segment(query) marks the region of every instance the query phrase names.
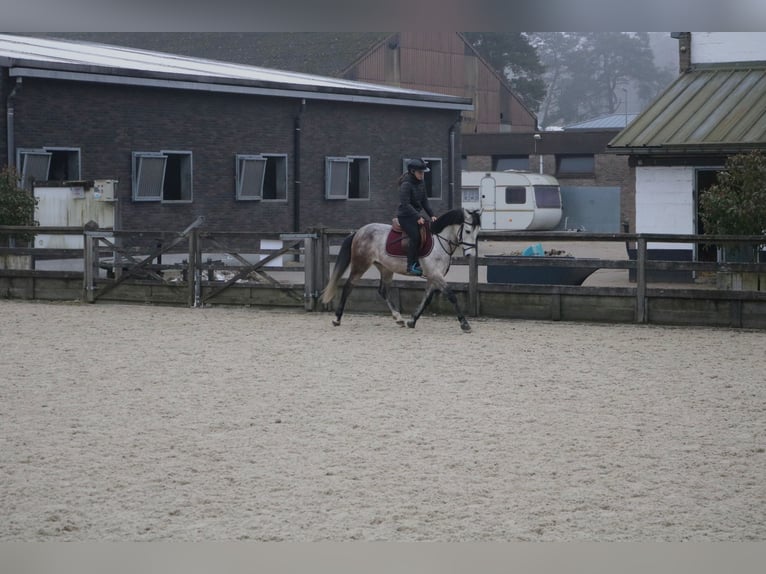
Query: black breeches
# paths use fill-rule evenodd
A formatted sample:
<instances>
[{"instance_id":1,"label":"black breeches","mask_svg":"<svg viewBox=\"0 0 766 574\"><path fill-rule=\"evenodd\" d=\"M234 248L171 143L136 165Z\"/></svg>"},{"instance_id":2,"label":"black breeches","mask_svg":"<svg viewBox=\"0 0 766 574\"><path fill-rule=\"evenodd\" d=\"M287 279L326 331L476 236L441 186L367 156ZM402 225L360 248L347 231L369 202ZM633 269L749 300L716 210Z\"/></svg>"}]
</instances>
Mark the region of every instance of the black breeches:
<instances>
[{"instance_id":1,"label":"black breeches","mask_svg":"<svg viewBox=\"0 0 766 574\"><path fill-rule=\"evenodd\" d=\"M420 216L399 216L398 218L400 226L407 234L409 238L409 242L407 250L407 254L408 266L418 261L418 254L420 239L420 230L417 221Z\"/></svg>"}]
</instances>

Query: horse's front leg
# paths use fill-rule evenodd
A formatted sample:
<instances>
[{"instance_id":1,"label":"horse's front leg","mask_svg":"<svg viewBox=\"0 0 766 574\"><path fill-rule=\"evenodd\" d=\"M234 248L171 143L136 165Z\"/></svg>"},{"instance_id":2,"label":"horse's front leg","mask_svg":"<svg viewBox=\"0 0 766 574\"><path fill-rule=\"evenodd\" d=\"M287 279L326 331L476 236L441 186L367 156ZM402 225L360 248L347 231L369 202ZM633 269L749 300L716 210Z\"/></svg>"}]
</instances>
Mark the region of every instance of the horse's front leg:
<instances>
[{"instance_id":1,"label":"horse's front leg","mask_svg":"<svg viewBox=\"0 0 766 574\"><path fill-rule=\"evenodd\" d=\"M449 287L445 286L442 290L448 299L453 305L455 309L457 317L460 323L461 329L465 332L471 332L471 327L461 310L457 300L457 297L453 291Z\"/></svg>"},{"instance_id":2,"label":"horse's front leg","mask_svg":"<svg viewBox=\"0 0 766 574\"><path fill-rule=\"evenodd\" d=\"M465 332L471 332L471 327L464 315L457 301L457 297L447 284L446 281L435 278L429 285L427 289L426 295L411 319L407 323L407 327L414 327L417 320L427 307L436 292L440 291L444 293L447 298L454 306L461 329Z\"/></svg>"},{"instance_id":3,"label":"horse's front leg","mask_svg":"<svg viewBox=\"0 0 766 574\"><path fill-rule=\"evenodd\" d=\"M417 321L428 306L438 290L431 282L429 282L423 299L411 317L406 323L407 327L414 328Z\"/></svg>"}]
</instances>

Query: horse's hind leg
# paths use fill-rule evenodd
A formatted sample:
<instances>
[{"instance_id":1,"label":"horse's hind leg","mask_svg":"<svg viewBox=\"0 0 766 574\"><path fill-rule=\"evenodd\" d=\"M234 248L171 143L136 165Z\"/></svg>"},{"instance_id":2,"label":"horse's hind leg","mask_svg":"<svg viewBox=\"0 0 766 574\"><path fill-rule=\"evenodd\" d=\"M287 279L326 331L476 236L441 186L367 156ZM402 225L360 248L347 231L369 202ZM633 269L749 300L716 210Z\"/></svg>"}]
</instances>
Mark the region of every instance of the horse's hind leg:
<instances>
[{"instance_id":1,"label":"horse's hind leg","mask_svg":"<svg viewBox=\"0 0 766 574\"><path fill-rule=\"evenodd\" d=\"M347 300L357 280L362 276L369 266L362 268L358 267L352 263L350 274L343 287L339 304L335 312L336 318L332 322L334 326L338 326L341 324L341 320Z\"/></svg>"},{"instance_id":2,"label":"horse's hind leg","mask_svg":"<svg viewBox=\"0 0 766 574\"><path fill-rule=\"evenodd\" d=\"M405 323L397 307L391 298L391 285L394 273L377 263L375 264L381 275L381 279L378 291L379 295L384 299L393 317L397 324L403 327Z\"/></svg>"}]
</instances>

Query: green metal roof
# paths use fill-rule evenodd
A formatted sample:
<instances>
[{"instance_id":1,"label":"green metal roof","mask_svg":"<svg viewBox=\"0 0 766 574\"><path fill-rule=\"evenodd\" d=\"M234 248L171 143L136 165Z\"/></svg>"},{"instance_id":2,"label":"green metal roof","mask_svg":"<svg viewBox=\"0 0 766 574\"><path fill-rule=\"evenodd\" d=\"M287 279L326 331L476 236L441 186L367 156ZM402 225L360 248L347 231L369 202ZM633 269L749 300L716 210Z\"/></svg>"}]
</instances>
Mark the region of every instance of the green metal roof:
<instances>
[{"instance_id":1,"label":"green metal roof","mask_svg":"<svg viewBox=\"0 0 766 574\"><path fill-rule=\"evenodd\" d=\"M655 101L608 144L609 151L654 154L689 152L721 152L766 147L766 62L750 62L741 64L720 64L696 67L678 77Z\"/></svg>"}]
</instances>

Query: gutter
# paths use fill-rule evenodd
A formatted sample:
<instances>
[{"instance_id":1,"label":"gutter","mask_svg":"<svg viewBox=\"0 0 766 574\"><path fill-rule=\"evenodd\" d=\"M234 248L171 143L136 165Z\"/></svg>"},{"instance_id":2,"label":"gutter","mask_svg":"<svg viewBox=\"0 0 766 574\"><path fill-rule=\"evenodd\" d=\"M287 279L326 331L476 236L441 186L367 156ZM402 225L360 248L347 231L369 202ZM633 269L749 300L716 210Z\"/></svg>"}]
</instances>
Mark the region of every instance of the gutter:
<instances>
[{"instance_id":1,"label":"gutter","mask_svg":"<svg viewBox=\"0 0 766 574\"><path fill-rule=\"evenodd\" d=\"M301 173L300 169L301 161L301 152L302 119L306 106L306 100L302 98L298 113L294 120L294 128L293 177L294 181L293 186L294 190L293 199L293 232L300 232L301 184Z\"/></svg>"},{"instance_id":2,"label":"gutter","mask_svg":"<svg viewBox=\"0 0 766 574\"><path fill-rule=\"evenodd\" d=\"M22 78L19 77L7 98L6 102L7 128L6 139L7 137L7 163L9 167L15 167L15 134L14 123L15 109L13 105L13 100L22 83Z\"/></svg>"},{"instance_id":3,"label":"gutter","mask_svg":"<svg viewBox=\"0 0 766 574\"><path fill-rule=\"evenodd\" d=\"M456 169L456 155L455 150L456 130L462 121L462 117L458 115L458 119L453 123L449 129L449 156L448 161L449 167L448 202L447 209L452 211L454 203L454 199L455 181L454 176Z\"/></svg>"},{"instance_id":4,"label":"gutter","mask_svg":"<svg viewBox=\"0 0 766 574\"><path fill-rule=\"evenodd\" d=\"M299 98L309 100L322 100L438 109L473 110L473 103L457 103L453 97L449 102L440 99L449 97L436 95L433 99L426 99L421 96L415 98L366 95L362 94L315 91L303 89L286 89L282 88L193 81L113 75L100 73L87 73L18 67L9 69L10 77L27 77L117 85L178 89L199 91L280 97Z\"/></svg>"}]
</instances>

